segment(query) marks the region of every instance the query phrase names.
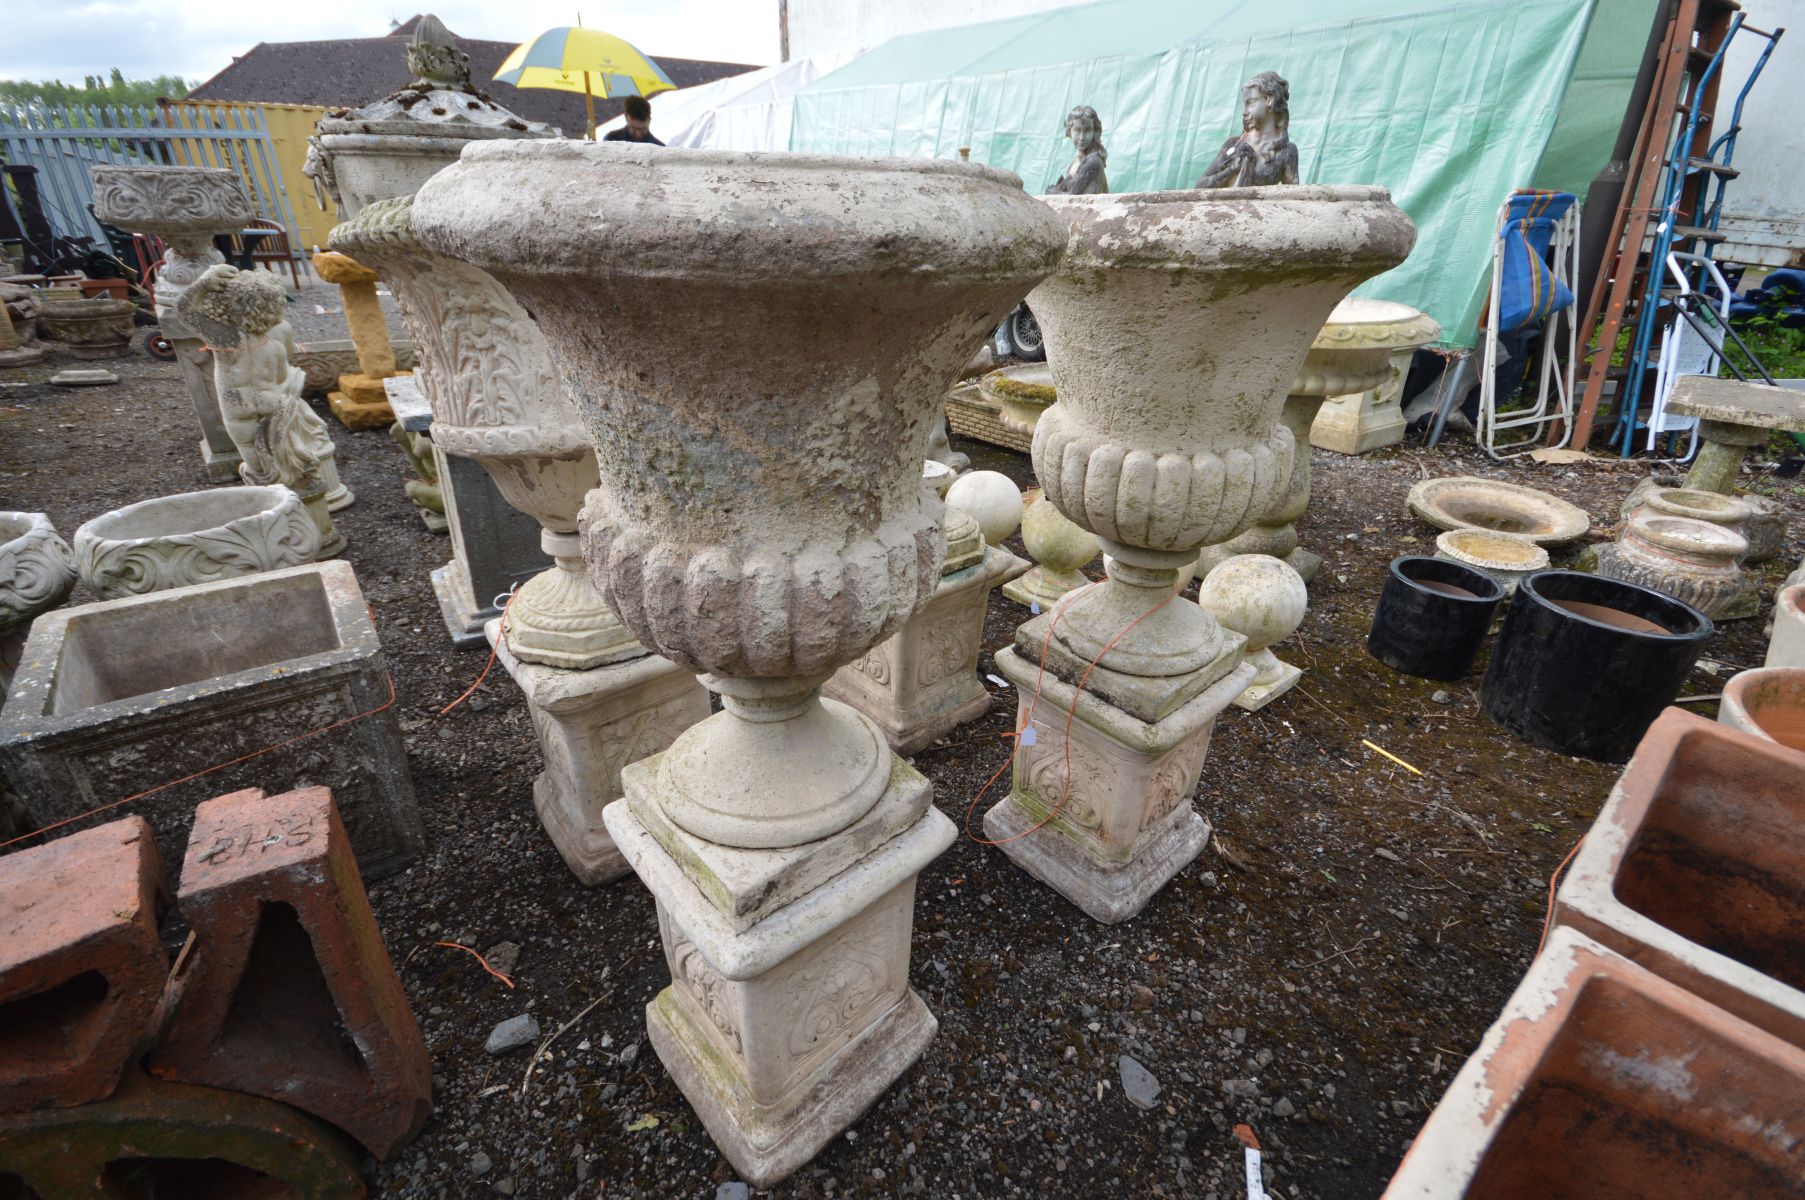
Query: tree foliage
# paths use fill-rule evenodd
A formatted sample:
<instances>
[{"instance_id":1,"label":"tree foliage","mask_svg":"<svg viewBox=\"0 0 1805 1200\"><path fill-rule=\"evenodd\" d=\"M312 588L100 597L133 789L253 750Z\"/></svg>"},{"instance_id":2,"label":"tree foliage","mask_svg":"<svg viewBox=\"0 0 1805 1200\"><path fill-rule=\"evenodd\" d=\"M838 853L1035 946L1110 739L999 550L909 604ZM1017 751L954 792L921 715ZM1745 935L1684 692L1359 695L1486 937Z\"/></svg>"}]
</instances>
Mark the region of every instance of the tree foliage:
<instances>
[{"instance_id":1,"label":"tree foliage","mask_svg":"<svg viewBox=\"0 0 1805 1200\"><path fill-rule=\"evenodd\" d=\"M38 104L54 107L73 107L99 105L152 106L160 96L177 99L187 96L190 84L179 76L165 75L151 79L128 80L117 66L107 75L88 75L80 87L57 80L37 81L0 80L0 105Z\"/></svg>"}]
</instances>

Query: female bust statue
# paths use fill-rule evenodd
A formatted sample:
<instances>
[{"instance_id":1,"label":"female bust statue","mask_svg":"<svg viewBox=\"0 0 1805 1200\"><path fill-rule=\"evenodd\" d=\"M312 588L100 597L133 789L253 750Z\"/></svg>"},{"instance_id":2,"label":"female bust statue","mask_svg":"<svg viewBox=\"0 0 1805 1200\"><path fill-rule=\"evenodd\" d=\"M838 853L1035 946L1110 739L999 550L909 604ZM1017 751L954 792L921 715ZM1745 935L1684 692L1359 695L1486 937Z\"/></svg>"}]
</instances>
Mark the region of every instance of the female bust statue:
<instances>
[{"instance_id":1,"label":"female bust statue","mask_svg":"<svg viewBox=\"0 0 1805 1200\"><path fill-rule=\"evenodd\" d=\"M1228 140L1197 184L1198 190L1298 183L1298 150L1288 137L1288 83L1275 72L1265 70L1248 81L1243 88L1243 133Z\"/></svg>"},{"instance_id":2,"label":"female bust statue","mask_svg":"<svg viewBox=\"0 0 1805 1200\"><path fill-rule=\"evenodd\" d=\"M1107 152L1100 139L1102 131L1100 119L1094 109L1086 105L1078 105L1071 110L1065 121L1065 135L1074 143L1075 155L1065 172L1048 190L1048 194L1068 194L1075 195L1108 193L1109 189L1105 171Z\"/></svg>"}]
</instances>

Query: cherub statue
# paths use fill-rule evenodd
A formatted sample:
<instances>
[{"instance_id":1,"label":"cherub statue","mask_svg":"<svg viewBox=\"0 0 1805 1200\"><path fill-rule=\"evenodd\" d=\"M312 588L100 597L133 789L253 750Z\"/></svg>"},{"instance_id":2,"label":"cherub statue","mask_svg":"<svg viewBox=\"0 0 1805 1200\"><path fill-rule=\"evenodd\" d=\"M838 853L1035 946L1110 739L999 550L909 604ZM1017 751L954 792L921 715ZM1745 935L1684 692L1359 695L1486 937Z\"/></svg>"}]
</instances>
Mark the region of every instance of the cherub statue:
<instances>
[{"instance_id":1,"label":"cherub statue","mask_svg":"<svg viewBox=\"0 0 1805 1200\"><path fill-rule=\"evenodd\" d=\"M344 546L326 511L321 463L335 450L323 421L300 396L305 374L291 363L290 355L298 350L293 331L285 319L286 293L281 281L271 273L218 264L210 267L177 300L177 313L202 335L212 355L223 424L242 457L240 476L248 485L284 484L299 495L320 527L323 556Z\"/></svg>"},{"instance_id":2,"label":"cherub statue","mask_svg":"<svg viewBox=\"0 0 1805 1200\"><path fill-rule=\"evenodd\" d=\"M1088 105L1078 105L1071 110L1065 121L1065 136L1071 140L1075 149L1074 157L1064 173L1048 190L1048 194L1063 194L1078 195L1107 193L1109 189L1105 170L1107 151L1101 142L1102 126L1097 112Z\"/></svg>"},{"instance_id":3,"label":"cherub statue","mask_svg":"<svg viewBox=\"0 0 1805 1200\"><path fill-rule=\"evenodd\" d=\"M1196 185L1199 190L1298 183L1298 150L1288 137L1288 83L1274 71L1263 71L1248 81L1243 87L1243 133L1228 140Z\"/></svg>"}]
</instances>

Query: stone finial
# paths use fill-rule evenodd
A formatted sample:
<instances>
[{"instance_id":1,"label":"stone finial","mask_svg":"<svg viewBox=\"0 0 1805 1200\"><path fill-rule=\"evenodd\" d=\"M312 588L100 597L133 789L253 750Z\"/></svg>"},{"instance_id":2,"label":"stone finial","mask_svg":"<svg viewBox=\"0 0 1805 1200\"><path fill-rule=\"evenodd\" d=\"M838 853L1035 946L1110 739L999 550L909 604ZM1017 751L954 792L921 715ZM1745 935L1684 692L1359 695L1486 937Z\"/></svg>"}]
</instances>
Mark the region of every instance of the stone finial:
<instances>
[{"instance_id":1,"label":"stone finial","mask_svg":"<svg viewBox=\"0 0 1805 1200\"><path fill-rule=\"evenodd\" d=\"M418 81L436 88L463 90L472 87L469 55L456 47L454 36L436 15L428 14L421 18L407 48L407 64Z\"/></svg>"}]
</instances>

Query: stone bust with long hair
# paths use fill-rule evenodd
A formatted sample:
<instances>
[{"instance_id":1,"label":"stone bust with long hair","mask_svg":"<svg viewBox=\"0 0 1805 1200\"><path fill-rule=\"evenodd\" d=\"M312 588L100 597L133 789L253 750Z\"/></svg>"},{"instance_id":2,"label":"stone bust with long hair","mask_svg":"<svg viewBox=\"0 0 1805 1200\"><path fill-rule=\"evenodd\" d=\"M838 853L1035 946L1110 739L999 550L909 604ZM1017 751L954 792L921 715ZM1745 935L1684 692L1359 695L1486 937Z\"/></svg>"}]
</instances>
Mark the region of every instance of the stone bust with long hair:
<instances>
[{"instance_id":1,"label":"stone bust with long hair","mask_svg":"<svg viewBox=\"0 0 1805 1200\"><path fill-rule=\"evenodd\" d=\"M1048 190L1048 194L1066 194L1075 195L1108 193L1109 188L1105 170L1108 152L1101 142L1102 126L1100 118L1094 109L1087 105L1078 105L1071 110L1065 121L1065 135L1074 143L1075 155L1065 172Z\"/></svg>"},{"instance_id":2,"label":"stone bust with long hair","mask_svg":"<svg viewBox=\"0 0 1805 1200\"><path fill-rule=\"evenodd\" d=\"M1243 132L1227 141L1197 184L1197 189L1209 189L1298 183L1298 149L1289 139L1289 83L1273 71L1263 71L1248 81L1243 88Z\"/></svg>"}]
</instances>

